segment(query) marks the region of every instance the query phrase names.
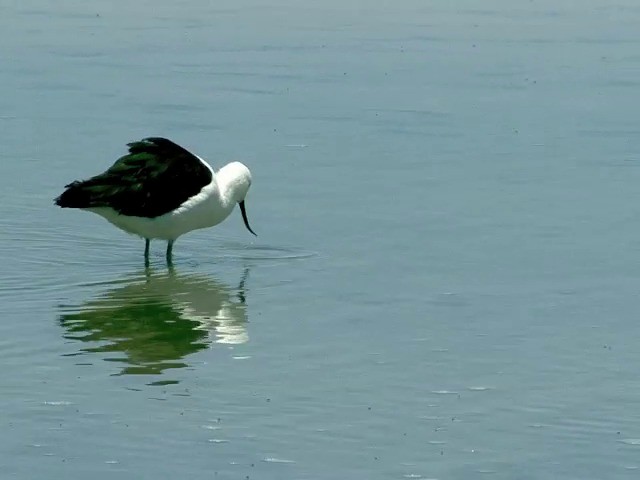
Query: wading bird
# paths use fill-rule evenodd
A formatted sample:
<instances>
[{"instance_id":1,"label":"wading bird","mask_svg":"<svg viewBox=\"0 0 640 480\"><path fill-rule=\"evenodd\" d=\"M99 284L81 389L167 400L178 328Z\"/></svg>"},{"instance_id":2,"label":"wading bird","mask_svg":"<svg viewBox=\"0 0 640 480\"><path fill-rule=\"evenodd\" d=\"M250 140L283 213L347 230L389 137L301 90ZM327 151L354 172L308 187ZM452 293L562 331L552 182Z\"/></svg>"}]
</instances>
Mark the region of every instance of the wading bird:
<instances>
[{"instance_id":1,"label":"wading bird","mask_svg":"<svg viewBox=\"0 0 640 480\"><path fill-rule=\"evenodd\" d=\"M98 214L120 229L145 239L145 261L148 261L150 243L151 239L167 240L166 260L171 264L173 244L178 237L193 230L211 227L220 223L228 217L237 203L240 208L245 227L255 235L248 222L244 201L252 181L249 169L241 162L232 162L215 172L205 161L168 139L157 137L150 137L128 144L129 153L119 158L106 172L82 181L76 181L66 186L66 190L55 200L55 204L64 208L77 208Z\"/></svg>"}]
</instances>

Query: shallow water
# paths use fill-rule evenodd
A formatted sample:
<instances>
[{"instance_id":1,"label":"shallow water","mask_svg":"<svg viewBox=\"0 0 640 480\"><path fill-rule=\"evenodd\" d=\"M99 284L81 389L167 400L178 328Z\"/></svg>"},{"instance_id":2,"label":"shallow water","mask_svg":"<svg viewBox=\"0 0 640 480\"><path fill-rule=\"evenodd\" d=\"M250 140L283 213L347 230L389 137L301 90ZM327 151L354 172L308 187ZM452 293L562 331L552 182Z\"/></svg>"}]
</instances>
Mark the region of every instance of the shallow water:
<instances>
[{"instance_id":1,"label":"shallow water","mask_svg":"<svg viewBox=\"0 0 640 480\"><path fill-rule=\"evenodd\" d=\"M0 6L0 192L0 306L1 411L0 460L3 478L191 478L342 479L346 478L531 479L637 478L640 463L638 312L640 267L638 86L640 9L632 1L598 2L407 2L372 5L331 1L315 6L280 0L267 7L258 2L69 2L59 5L39 0ZM67 182L100 172L122 153L126 142L148 135L166 135L219 166L232 159L243 159L255 176L246 206L257 240L245 231L238 211L220 227L187 235L175 244L175 268L165 266L162 242L153 242L151 267L144 269L142 240L122 234L95 215L53 208L52 200Z\"/></svg>"}]
</instances>

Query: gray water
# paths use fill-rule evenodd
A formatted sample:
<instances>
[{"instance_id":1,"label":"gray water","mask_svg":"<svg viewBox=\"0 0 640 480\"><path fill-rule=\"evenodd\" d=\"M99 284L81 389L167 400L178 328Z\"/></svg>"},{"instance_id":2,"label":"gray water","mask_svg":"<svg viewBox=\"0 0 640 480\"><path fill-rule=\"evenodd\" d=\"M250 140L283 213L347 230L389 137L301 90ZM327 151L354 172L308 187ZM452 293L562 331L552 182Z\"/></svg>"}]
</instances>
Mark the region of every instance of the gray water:
<instances>
[{"instance_id":1,"label":"gray water","mask_svg":"<svg viewBox=\"0 0 640 480\"><path fill-rule=\"evenodd\" d=\"M404 479L608 479L637 478L640 461L640 213L639 108L640 68L640 7L630 0L572 2L450 1L365 2L225 1L51 2L0 2L0 314L0 478L128 479ZM101 172L125 151L125 143L150 135L166 135L218 166L237 158L249 165L255 178L246 205L257 240L245 231L238 211L217 228L188 234L175 244L175 269L166 268L162 242L154 242L150 269L143 267L143 242L117 230L95 215L54 208L52 200L68 182Z\"/></svg>"}]
</instances>

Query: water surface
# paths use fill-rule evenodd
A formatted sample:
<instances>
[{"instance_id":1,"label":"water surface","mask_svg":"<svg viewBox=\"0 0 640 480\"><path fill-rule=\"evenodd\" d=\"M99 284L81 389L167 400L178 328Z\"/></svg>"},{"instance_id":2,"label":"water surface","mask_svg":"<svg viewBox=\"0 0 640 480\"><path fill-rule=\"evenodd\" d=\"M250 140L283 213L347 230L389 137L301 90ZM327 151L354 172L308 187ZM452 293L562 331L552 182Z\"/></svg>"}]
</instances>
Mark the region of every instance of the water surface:
<instances>
[{"instance_id":1,"label":"water surface","mask_svg":"<svg viewBox=\"0 0 640 480\"><path fill-rule=\"evenodd\" d=\"M405 2L375 5L331 1L312 6L284 0L264 4L251 1L225 2L7 2L0 7L0 191L0 306L1 411L0 456L3 478L189 478L342 479L346 478L533 479L636 478L640 464L638 313L640 284L638 124L639 8L631 1L599 2ZM150 268L143 267L143 241L121 233L95 215L53 208L52 200L67 182L103 171L124 151L124 143L149 135L166 135L219 166L235 158L248 163L255 179L246 206L258 239L248 235L237 212L219 228L187 235L176 243L174 269L165 267L162 242L154 242Z\"/></svg>"}]
</instances>

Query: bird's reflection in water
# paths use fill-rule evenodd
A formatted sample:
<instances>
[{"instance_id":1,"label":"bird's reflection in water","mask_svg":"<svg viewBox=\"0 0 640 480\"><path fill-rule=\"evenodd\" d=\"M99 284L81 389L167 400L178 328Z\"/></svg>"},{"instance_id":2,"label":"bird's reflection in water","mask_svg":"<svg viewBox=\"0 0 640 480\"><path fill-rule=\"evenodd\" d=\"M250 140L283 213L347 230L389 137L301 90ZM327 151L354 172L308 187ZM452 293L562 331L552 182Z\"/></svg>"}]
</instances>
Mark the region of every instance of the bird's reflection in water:
<instances>
[{"instance_id":1,"label":"bird's reflection in water","mask_svg":"<svg viewBox=\"0 0 640 480\"><path fill-rule=\"evenodd\" d=\"M59 317L61 325L66 329L65 338L89 343L94 345L83 347L76 355L90 353L118 353L105 359L126 364L120 374L159 374L167 369L184 367L188 365L184 360L186 356L206 348L213 343L238 344L248 341L245 282L248 275L248 268L244 271L238 287L234 289L206 275L200 274L181 274L172 269L167 272L155 272L147 268L144 273L125 285L109 291L84 305L74 309L68 309Z\"/></svg>"}]
</instances>

